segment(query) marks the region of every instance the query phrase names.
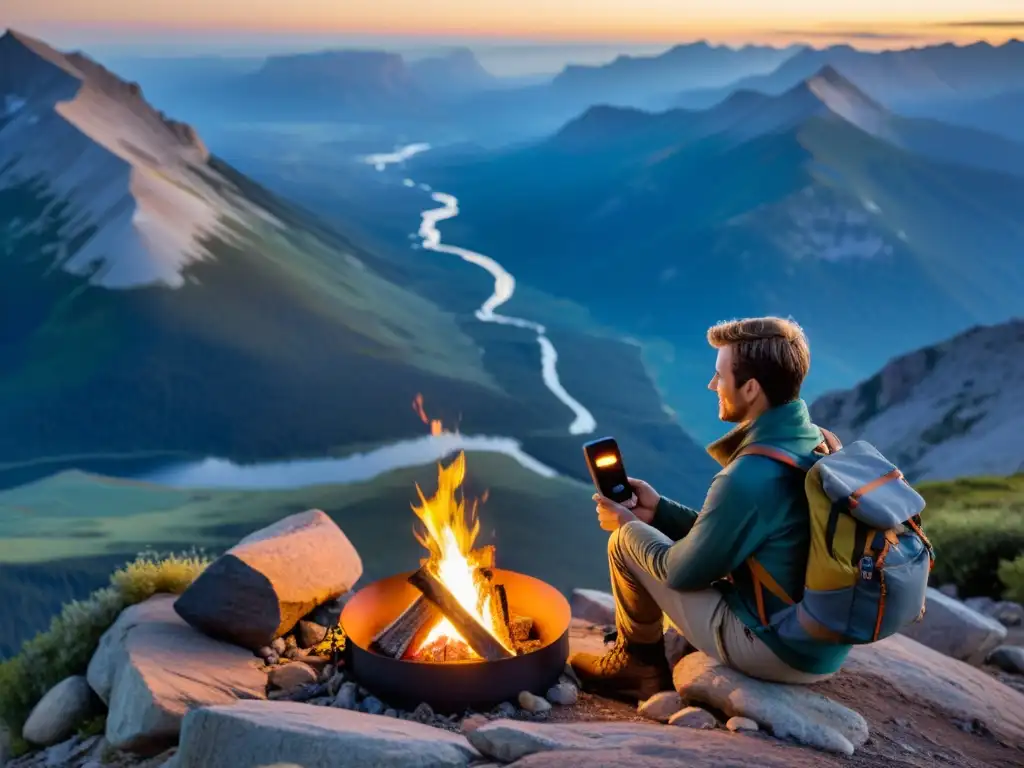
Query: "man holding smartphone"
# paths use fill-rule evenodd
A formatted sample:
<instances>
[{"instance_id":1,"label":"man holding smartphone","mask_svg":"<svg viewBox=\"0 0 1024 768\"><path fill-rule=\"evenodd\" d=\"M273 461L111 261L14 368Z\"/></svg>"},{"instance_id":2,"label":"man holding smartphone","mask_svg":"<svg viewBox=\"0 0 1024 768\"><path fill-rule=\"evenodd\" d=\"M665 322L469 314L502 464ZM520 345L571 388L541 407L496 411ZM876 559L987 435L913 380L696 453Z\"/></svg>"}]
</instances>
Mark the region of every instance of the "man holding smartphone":
<instances>
[{"instance_id":1,"label":"man holding smartphone","mask_svg":"<svg viewBox=\"0 0 1024 768\"><path fill-rule=\"evenodd\" d=\"M634 498L620 504L595 493L600 527L611 532L608 548L617 630L615 646L604 655L576 654L569 661L586 691L640 701L673 685L665 653L662 616L666 614L693 646L722 663L752 677L790 684L812 683L829 677L839 669L850 649L849 645L785 642L772 633L761 631L753 579L745 563L752 555L763 568L762 583L767 577L798 601L802 593L810 540L809 519L803 478L777 462L756 455L736 456L742 448L754 442L809 456L822 448L824 433L812 423L800 390L810 366L810 353L803 330L793 321L769 317L719 323L708 331L708 341L717 351L716 369L708 388L717 393L720 420L738 425L707 450L722 465L699 512L662 496L644 481L630 478ZM786 605L769 590L763 596L769 615Z\"/></svg>"}]
</instances>

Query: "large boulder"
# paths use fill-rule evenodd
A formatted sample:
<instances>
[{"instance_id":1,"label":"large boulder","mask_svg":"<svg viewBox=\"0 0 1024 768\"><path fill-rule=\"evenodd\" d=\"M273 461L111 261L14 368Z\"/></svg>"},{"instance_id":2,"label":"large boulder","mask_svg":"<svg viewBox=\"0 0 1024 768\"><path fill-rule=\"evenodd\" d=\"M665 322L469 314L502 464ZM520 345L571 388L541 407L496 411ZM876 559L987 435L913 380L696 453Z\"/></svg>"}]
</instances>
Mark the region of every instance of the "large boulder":
<instances>
[{"instance_id":1,"label":"large boulder","mask_svg":"<svg viewBox=\"0 0 1024 768\"><path fill-rule=\"evenodd\" d=\"M876 643L853 648L839 676L856 676L862 679L876 681L876 687L946 714L949 718L969 724L977 720L1008 744L1024 745L1024 695L1010 688L978 668L951 658L904 636L896 635Z\"/></svg>"},{"instance_id":2,"label":"large boulder","mask_svg":"<svg viewBox=\"0 0 1024 768\"><path fill-rule=\"evenodd\" d=\"M928 588L925 614L921 621L912 623L902 630L902 634L948 656L973 664L981 664L990 652L1000 645L1007 636L1007 630L1001 623L932 588Z\"/></svg>"},{"instance_id":3,"label":"large boulder","mask_svg":"<svg viewBox=\"0 0 1024 768\"><path fill-rule=\"evenodd\" d=\"M170 764L177 768L263 768L269 766L315 766L344 765L348 768L442 768L467 766L481 757L463 736L419 723L339 709L287 702L277 703L249 701L229 706L217 706L194 710L185 718L178 752Z\"/></svg>"},{"instance_id":4,"label":"large boulder","mask_svg":"<svg viewBox=\"0 0 1024 768\"><path fill-rule=\"evenodd\" d=\"M288 632L314 608L347 592L361 576L363 568L359 554L340 528L321 510L308 510L285 518L246 537L211 564L178 599L175 609L188 623L213 637L254 650L268 645L276 638Z\"/></svg>"},{"instance_id":5,"label":"large boulder","mask_svg":"<svg viewBox=\"0 0 1024 768\"><path fill-rule=\"evenodd\" d=\"M615 603L614 598L610 593L589 589L573 589L570 598L570 605L572 617L597 625L615 625Z\"/></svg>"},{"instance_id":6,"label":"large boulder","mask_svg":"<svg viewBox=\"0 0 1024 768\"><path fill-rule=\"evenodd\" d=\"M696 652L683 657L673 672L673 681L680 696L686 700L708 704L730 716L749 718L779 739L791 739L802 744L839 754L850 755L868 740L868 724L860 714L827 697L804 686L773 683L754 679L721 664L705 654Z\"/></svg>"},{"instance_id":7,"label":"large boulder","mask_svg":"<svg viewBox=\"0 0 1024 768\"><path fill-rule=\"evenodd\" d=\"M694 768L729 766L748 768L755 765L764 768L820 768L831 764L819 755L800 751L796 748L721 731L694 733L688 729L627 722L589 722L565 724L541 723L510 720L496 720L472 730L468 735L469 742L485 756L500 762L514 762L514 766L544 766L552 768L567 768L571 766L621 766L625 768L688 766Z\"/></svg>"},{"instance_id":8,"label":"large boulder","mask_svg":"<svg viewBox=\"0 0 1024 768\"><path fill-rule=\"evenodd\" d=\"M23 727L22 736L29 743L41 746L51 746L63 741L71 736L78 725L91 714L94 704L98 705L92 690L84 676L79 675L66 678L48 691L32 710Z\"/></svg>"},{"instance_id":9,"label":"large boulder","mask_svg":"<svg viewBox=\"0 0 1024 768\"><path fill-rule=\"evenodd\" d=\"M182 719L193 708L265 697L267 677L258 660L247 650L210 638L187 625L174 611L174 596L158 595L143 603L127 608L101 638L98 648L88 665L87 678L90 686L109 707L105 736L112 746L144 754L154 754L177 740Z\"/></svg>"}]
</instances>

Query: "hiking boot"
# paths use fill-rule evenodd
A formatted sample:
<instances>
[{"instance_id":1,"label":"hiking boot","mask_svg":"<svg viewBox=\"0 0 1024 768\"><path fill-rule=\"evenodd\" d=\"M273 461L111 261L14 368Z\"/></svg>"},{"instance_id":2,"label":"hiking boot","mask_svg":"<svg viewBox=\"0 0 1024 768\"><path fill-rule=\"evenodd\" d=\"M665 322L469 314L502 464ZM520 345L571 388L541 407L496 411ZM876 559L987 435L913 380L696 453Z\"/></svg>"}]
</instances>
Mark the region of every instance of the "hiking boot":
<instances>
[{"instance_id":1,"label":"hiking boot","mask_svg":"<svg viewBox=\"0 0 1024 768\"><path fill-rule=\"evenodd\" d=\"M646 700L658 692L673 689L672 676L665 654L664 639L652 644L631 643L625 640L619 634L613 647L604 654L577 653L570 656L569 663L579 680L584 691L608 697L636 702Z\"/></svg>"}]
</instances>

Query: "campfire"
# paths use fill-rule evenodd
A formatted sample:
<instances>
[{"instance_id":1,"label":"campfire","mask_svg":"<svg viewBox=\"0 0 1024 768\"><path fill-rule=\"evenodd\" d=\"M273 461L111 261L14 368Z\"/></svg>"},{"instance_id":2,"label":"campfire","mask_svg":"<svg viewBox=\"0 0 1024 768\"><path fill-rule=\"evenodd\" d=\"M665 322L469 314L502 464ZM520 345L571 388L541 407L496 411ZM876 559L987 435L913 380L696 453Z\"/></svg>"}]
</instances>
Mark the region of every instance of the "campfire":
<instances>
[{"instance_id":1,"label":"campfire","mask_svg":"<svg viewBox=\"0 0 1024 768\"><path fill-rule=\"evenodd\" d=\"M420 503L412 508L425 529L414 534L429 554L408 581L421 593L408 607L373 638L373 650L392 658L428 662L493 661L527 653L539 647L541 641L534 635L533 618L510 612L506 587L495 579L495 546L474 548L480 527L475 499L468 509L460 494L466 471L465 453L460 452L449 466L439 465L437 493L428 499L416 485ZM442 422L428 418L424 409L422 396L417 396L412 405L435 436L444 432Z\"/></svg>"},{"instance_id":2,"label":"campfire","mask_svg":"<svg viewBox=\"0 0 1024 768\"><path fill-rule=\"evenodd\" d=\"M346 637L345 664L359 683L392 706L413 708L424 702L439 712L483 711L502 702L514 701L522 690L543 695L564 670L569 648L568 633L571 616L568 601L557 589L534 577L496 567L494 545L476 546L480 527L477 501L467 504L461 491L466 475L466 455L460 451L450 463L439 462L437 493L428 497L417 484L419 503L413 503L415 537L426 550L417 570L386 577L359 590L346 604L340 620ZM422 397L417 396L412 406L434 436L445 433L441 421L427 417Z\"/></svg>"}]
</instances>

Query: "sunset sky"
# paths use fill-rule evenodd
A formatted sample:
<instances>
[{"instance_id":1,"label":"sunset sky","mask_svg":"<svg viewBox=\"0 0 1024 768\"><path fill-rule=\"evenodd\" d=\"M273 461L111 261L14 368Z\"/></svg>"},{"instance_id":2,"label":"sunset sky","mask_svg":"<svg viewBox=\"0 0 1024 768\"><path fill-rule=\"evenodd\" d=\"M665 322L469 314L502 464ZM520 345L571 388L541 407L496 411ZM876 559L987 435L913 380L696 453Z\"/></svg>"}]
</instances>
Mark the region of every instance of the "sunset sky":
<instances>
[{"instance_id":1,"label":"sunset sky","mask_svg":"<svg viewBox=\"0 0 1024 768\"><path fill-rule=\"evenodd\" d=\"M28 30L75 29L91 34L136 31L194 31L361 33L392 35L494 37L571 40L605 40L647 42L678 41L703 37L720 42L848 39L870 45L899 40L1001 41L1024 34L1024 0L286 0L5 0L0 24Z\"/></svg>"}]
</instances>

